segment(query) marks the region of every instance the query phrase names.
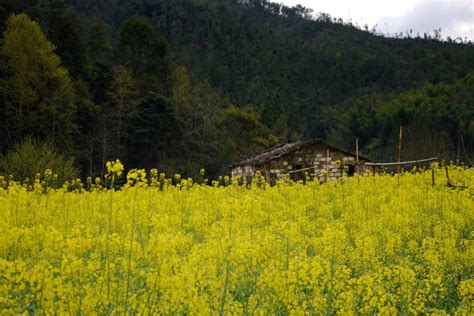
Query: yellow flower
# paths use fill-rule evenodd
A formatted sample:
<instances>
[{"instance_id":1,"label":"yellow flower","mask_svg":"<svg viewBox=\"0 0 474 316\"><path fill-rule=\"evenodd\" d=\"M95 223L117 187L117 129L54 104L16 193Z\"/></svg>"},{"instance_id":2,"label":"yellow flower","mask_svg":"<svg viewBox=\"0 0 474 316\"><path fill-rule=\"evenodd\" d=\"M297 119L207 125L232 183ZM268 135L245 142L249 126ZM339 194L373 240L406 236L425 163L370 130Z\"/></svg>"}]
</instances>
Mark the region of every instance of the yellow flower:
<instances>
[{"instance_id":1,"label":"yellow flower","mask_svg":"<svg viewBox=\"0 0 474 316\"><path fill-rule=\"evenodd\" d=\"M111 161L109 161L106 163L107 173L109 179L113 180L116 178L121 177L122 174L124 170L124 166L123 165L118 158L115 162Z\"/></svg>"},{"instance_id":2,"label":"yellow flower","mask_svg":"<svg viewBox=\"0 0 474 316\"><path fill-rule=\"evenodd\" d=\"M0 178L0 229L0 311L8 315L35 313L42 314L202 314L261 315L380 314L384 315L427 314L473 315L474 283L472 273L474 258L474 203L471 190L431 184L431 171L414 174L406 172L399 179L390 175L349 177L343 182L294 184L287 176L274 187L267 186L261 172L251 187L240 187L238 179L223 177L212 186L195 185L191 178L168 179L155 169L149 171L134 168L128 172L126 185L121 190L108 190L102 187L100 179L88 179L91 189L85 192L79 179L66 183L65 187L44 192L43 179L38 179L30 186ZM449 166L450 181L474 187L474 172ZM107 164L108 175L116 177L124 166L115 160ZM446 170L435 168L436 177L444 176Z\"/></svg>"}]
</instances>

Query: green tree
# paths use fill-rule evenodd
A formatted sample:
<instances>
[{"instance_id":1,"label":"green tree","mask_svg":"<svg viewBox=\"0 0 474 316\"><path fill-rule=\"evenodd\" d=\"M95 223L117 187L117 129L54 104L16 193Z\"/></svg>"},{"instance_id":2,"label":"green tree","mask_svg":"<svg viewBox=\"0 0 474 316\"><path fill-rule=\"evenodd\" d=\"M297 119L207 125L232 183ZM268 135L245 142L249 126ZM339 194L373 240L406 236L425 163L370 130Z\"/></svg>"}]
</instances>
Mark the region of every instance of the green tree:
<instances>
[{"instance_id":1,"label":"green tree","mask_svg":"<svg viewBox=\"0 0 474 316\"><path fill-rule=\"evenodd\" d=\"M135 157L135 161L148 166L157 165L157 161L162 163L171 157L175 156L183 133L183 124L177 115L173 106L168 99L154 93L151 93L141 100L137 109L131 120L129 144Z\"/></svg>"},{"instance_id":2,"label":"green tree","mask_svg":"<svg viewBox=\"0 0 474 316\"><path fill-rule=\"evenodd\" d=\"M257 114L249 108L245 109L230 107L223 112L220 125L223 130L229 150L234 152L232 156L240 159L257 153L268 148L277 143L277 139L271 134L269 129L265 125L261 123Z\"/></svg>"},{"instance_id":3,"label":"green tree","mask_svg":"<svg viewBox=\"0 0 474 316\"><path fill-rule=\"evenodd\" d=\"M6 23L8 18L11 14L18 14L23 12L28 14L30 16L35 17L39 16L39 0L17 1L19 0L2 0L0 3L0 32L4 32L6 27Z\"/></svg>"},{"instance_id":4,"label":"green tree","mask_svg":"<svg viewBox=\"0 0 474 316\"><path fill-rule=\"evenodd\" d=\"M136 110L137 104L139 99L135 81L132 76L131 72L124 66L119 66L114 69L111 85L107 93L108 101L107 105L104 108L103 116L105 120L104 123L104 133L110 135L104 139L110 139L106 142L110 154L116 157L124 158L125 153L123 149L124 138L124 134L128 127L130 117L131 117ZM107 150L102 151L107 153Z\"/></svg>"},{"instance_id":5,"label":"green tree","mask_svg":"<svg viewBox=\"0 0 474 316\"><path fill-rule=\"evenodd\" d=\"M0 111L5 120L2 131L10 144L17 143L27 135L34 135L42 139L50 139L54 144L63 148L72 146L72 135L78 130L74 120L76 111L75 100L75 93L66 69L62 67L60 59L54 52L54 46L48 41L37 23L32 21L26 14L9 16L3 44L0 49L0 56L2 68L2 76L0 84L0 93L3 98Z\"/></svg>"},{"instance_id":6,"label":"green tree","mask_svg":"<svg viewBox=\"0 0 474 316\"><path fill-rule=\"evenodd\" d=\"M100 164L100 153L99 148L97 145L99 140L98 135L100 135L100 107L98 104L94 103L92 94L87 84L81 80L75 80L74 85L78 101L77 104L77 111L76 120L79 130L75 138L75 142L77 149L76 156L76 160L79 166L81 167L82 175L87 176L93 176L98 174L101 167Z\"/></svg>"},{"instance_id":7,"label":"green tree","mask_svg":"<svg viewBox=\"0 0 474 316\"><path fill-rule=\"evenodd\" d=\"M79 22L73 12L66 7L63 0L54 0L49 2L44 11L44 21L46 26L48 39L56 46L56 52L62 60L63 64L69 71L72 77L76 78L81 77L88 80L91 71L86 49L81 32Z\"/></svg>"},{"instance_id":8,"label":"green tree","mask_svg":"<svg viewBox=\"0 0 474 316\"><path fill-rule=\"evenodd\" d=\"M92 24L89 31L88 40L88 46L89 54L94 62L98 62L102 60L104 53L110 52L112 48L111 47L107 40L107 36L106 32L107 26L103 21L98 19Z\"/></svg>"},{"instance_id":9,"label":"green tree","mask_svg":"<svg viewBox=\"0 0 474 316\"><path fill-rule=\"evenodd\" d=\"M146 92L154 92L162 95L169 96L170 94L173 70L172 67L172 63L169 54L169 42L163 37L162 37L152 39L147 51L145 52L143 66L139 75L140 77L140 91Z\"/></svg>"},{"instance_id":10,"label":"green tree","mask_svg":"<svg viewBox=\"0 0 474 316\"><path fill-rule=\"evenodd\" d=\"M123 62L125 62L130 65L134 73L136 72L142 63L144 58L153 38L153 27L146 18L133 17L127 19L122 25L120 30L119 37L120 55Z\"/></svg>"},{"instance_id":11,"label":"green tree","mask_svg":"<svg viewBox=\"0 0 474 316\"><path fill-rule=\"evenodd\" d=\"M229 101L216 92L207 81L191 86L185 70L186 69L182 68L175 75L176 84L173 94L175 105L179 103L179 112L184 122L185 126L183 137L181 144L183 152L180 156L184 159L179 163L186 166L183 171L196 177L200 168L204 167L210 176L217 176L225 172L224 167L228 164L231 159L225 149L224 140L221 127L218 125L223 111L232 105Z\"/></svg>"},{"instance_id":12,"label":"green tree","mask_svg":"<svg viewBox=\"0 0 474 316\"><path fill-rule=\"evenodd\" d=\"M191 89L192 89L188 72L185 66L177 66L173 72L172 77L172 83L171 94L170 98L175 108L178 115L180 115L184 107L184 111L187 105L191 104Z\"/></svg>"}]
</instances>

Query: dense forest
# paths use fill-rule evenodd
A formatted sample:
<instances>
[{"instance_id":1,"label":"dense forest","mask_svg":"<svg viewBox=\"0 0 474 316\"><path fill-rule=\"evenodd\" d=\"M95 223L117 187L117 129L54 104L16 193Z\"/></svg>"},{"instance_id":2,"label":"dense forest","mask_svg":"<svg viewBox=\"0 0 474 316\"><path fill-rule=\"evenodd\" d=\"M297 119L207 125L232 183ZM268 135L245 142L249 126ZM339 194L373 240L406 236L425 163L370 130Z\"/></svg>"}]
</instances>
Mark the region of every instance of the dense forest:
<instances>
[{"instance_id":1,"label":"dense forest","mask_svg":"<svg viewBox=\"0 0 474 316\"><path fill-rule=\"evenodd\" d=\"M12 152L28 145L51 145L60 154L72 157L82 176L95 176L103 174L104 161L120 157L128 167L157 167L162 170L196 176L203 167L211 177L228 172L226 167L234 161L289 140L322 138L352 151L357 136L363 153L374 159L394 159L399 125L405 128L403 159L435 156L472 163L474 154L474 45L464 40L441 40L438 33L387 37L367 28L362 28L324 14L316 15L302 6L289 7L263 0L243 1L227 0L3 0L0 4L0 150L4 160L13 159ZM0 163L0 172L6 172L6 162Z\"/></svg>"}]
</instances>

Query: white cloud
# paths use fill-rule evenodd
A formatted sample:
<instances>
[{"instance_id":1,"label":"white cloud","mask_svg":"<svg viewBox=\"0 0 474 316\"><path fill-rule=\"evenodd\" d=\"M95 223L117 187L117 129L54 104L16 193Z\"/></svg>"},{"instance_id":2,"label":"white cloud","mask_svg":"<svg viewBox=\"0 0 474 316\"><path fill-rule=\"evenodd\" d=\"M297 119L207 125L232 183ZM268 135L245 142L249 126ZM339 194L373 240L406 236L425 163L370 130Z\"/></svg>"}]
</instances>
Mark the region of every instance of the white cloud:
<instances>
[{"instance_id":1,"label":"white cloud","mask_svg":"<svg viewBox=\"0 0 474 316\"><path fill-rule=\"evenodd\" d=\"M436 28L441 28L443 37L451 36L452 37L467 37L472 40L474 39L474 3L470 0L460 0L458 1L425 1L418 3L415 7L408 11L402 16L397 18L392 16L381 17L378 22L382 30L392 33L413 29L414 33L419 32L420 34L432 32Z\"/></svg>"},{"instance_id":2,"label":"white cloud","mask_svg":"<svg viewBox=\"0 0 474 316\"><path fill-rule=\"evenodd\" d=\"M329 13L332 17L342 18L346 21L350 20L354 23L361 25L367 24L371 27L377 24L377 28L385 33L396 33L408 31L412 29L415 35L417 33L431 32L435 29L441 28L443 37L450 36L454 38L459 36L468 38L474 41L474 0L399 0L395 1L377 0L331 0L327 1L311 0L284 0L275 2L282 2L287 5L291 5L301 4L306 7L311 8L316 12L322 12Z\"/></svg>"}]
</instances>

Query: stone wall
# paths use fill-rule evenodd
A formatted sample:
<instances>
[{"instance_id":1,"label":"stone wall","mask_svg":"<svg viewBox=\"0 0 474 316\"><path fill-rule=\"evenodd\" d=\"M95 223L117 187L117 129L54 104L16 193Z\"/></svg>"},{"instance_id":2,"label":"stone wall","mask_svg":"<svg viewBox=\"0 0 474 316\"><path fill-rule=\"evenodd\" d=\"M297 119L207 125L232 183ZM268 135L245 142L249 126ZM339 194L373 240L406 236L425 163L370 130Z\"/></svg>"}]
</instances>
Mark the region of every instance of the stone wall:
<instances>
[{"instance_id":1,"label":"stone wall","mask_svg":"<svg viewBox=\"0 0 474 316\"><path fill-rule=\"evenodd\" d=\"M254 176L257 170L259 170L260 169L255 166L237 166L232 168L231 177L234 178L238 176L239 177L243 180L246 180L249 184Z\"/></svg>"},{"instance_id":2,"label":"stone wall","mask_svg":"<svg viewBox=\"0 0 474 316\"><path fill-rule=\"evenodd\" d=\"M344 166L350 171L355 171L356 161L356 157L336 149L330 148L322 144L315 144L310 146L306 146L297 150L273 159L264 164L253 166L238 166L232 169L232 177L239 176L248 181L254 176L256 171L259 169L269 182L273 184L277 179L281 179L285 174L289 174L293 180L302 180L305 176L306 171L311 178L316 177L323 181L336 179L342 175L341 166L338 162L342 159ZM295 172L302 169L308 169L301 172Z\"/></svg>"}]
</instances>

